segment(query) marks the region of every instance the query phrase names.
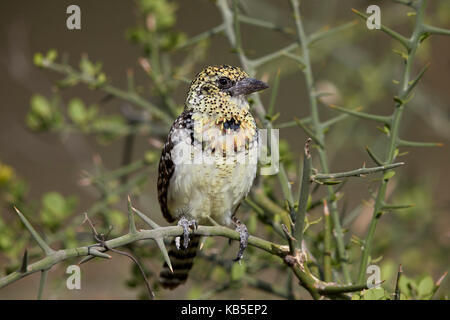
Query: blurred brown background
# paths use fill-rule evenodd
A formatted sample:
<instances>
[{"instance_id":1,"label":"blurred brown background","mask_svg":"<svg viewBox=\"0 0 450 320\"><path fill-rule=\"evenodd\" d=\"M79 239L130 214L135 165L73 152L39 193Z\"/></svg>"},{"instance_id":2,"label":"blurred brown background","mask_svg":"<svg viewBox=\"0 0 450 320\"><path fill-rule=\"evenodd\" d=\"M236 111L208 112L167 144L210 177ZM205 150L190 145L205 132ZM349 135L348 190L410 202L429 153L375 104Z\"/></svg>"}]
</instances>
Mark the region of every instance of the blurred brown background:
<instances>
[{"instance_id":1,"label":"blurred brown background","mask_svg":"<svg viewBox=\"0 0 450 320\"><path fill-rule=\"evenodd\" d=\"M36 134L29 131L24 121L32 93L50 94L52 82L61 76L36 68L32 63L33 53L54 48L69 55L69 61L76 65L81 54L87 53L93 61L101 60L110 81L118 87L126 87L126 69L135 69L136 82L145 85L147 78L137 62L141 53L139 48L130 44L125 37L125 30L136 22L135 7L132 1L108 0L86 1L0 1L0 160L14 167L18 175L30 182L29 199L39 198L45 191L56 190L65 195L73 194L79 197L78 211L83 212L95 201L97 195L92 188L79 186L80 170L92 170L92 157L99 153L106 167L113 168L120 164L121 141L107 146L100 145L92 138L79 134L72 134L64 138L52 133ZM375 241L389 240L396 244L383 250L383 260L394 264L403 263L407 273L418 276L423 272L431 273L435 279L448 269L450 260L449 144L450 136L449 117L450 107L450 38L435 36L421 49L416 70L428 60L432 65L419 85L420 89L408 107L403 125L403 138L411 140L444 142L443 148L413 148L407 156L399 158L408 164L397 171L397 177L392 184L398 187L392 199L416 202L416 209L385 215L378 227ZM359 105L373 113L388 114L393 107L392 97L397 90L392 82L402 72L400 58L392 52L393 42L380 32L368 31L361 21L358 26L340 36L319 43L313 52L315 78L324 85L335 87L340 97L335 103L353 108ZM134 299L137 293L123 285L131 263L122 256L112 260L88 264L83 267L82 290L66 291L64 272L61 268L52 268L46 290L48 298L85 299ZM387 1L337 0L303 0L302 11L308 33L326 26L334 26L356 19L350 8L356 8L363 12L369 4L381 5L382 21L404 34L409 34L410 24L404 8ZM365 161L372 164L364 150L365 145L380 146L380 133L371 122L358 120L357 125L339 124L329 138L332 147L331 171L341 171L359 167ZM292 62L281 59L267 65L259 76L271 79L277 69L281 68L283 74L276 107L284 121L307 114L307 99L303 78ZM177 28L192 36L218 24L221 17L212 1L203 0L179 1L177 13ZM257 57L293 41L282 34L243 26L243 42L250 56ZM293 27L288 1L253 1L244 1L249 15ZM216 36L212 41L204 64L240 64L223 36ZM0 290L0 299L34 298L39 278L36 274ZM368 197L367 182L370 178L352 180L345 186L345 194L350 195L348 206L352 208ZM450 9L441 0L430 3L427 14L435 26L450 28ZM154 174L146 196L141 198L138 206L163 223L158 209ZM299 128L280 129L280 136L287 140L296 158L306 137ZM74 3L81 7L81 31L69 31L66 27L66 7ZM104 95L79 86L64 91L63 99L78 96L89 102L98 102ZM363 238L371 213L370 207L353 223L351 231ZM133 157L141 156L149 144L145 139L139 139ZM176 97L177 102L182 103L188 85L183 83ZM116 110L123 102L113 101L104 107ZM179 293L172 293L166 297L181 298L187 289L183 287ZM324 118L335 113L321 106ZM266 104L270 95L266 92L261 95ZM449 290L448 279L441 290Z\"/></svg>"}]
</instances>

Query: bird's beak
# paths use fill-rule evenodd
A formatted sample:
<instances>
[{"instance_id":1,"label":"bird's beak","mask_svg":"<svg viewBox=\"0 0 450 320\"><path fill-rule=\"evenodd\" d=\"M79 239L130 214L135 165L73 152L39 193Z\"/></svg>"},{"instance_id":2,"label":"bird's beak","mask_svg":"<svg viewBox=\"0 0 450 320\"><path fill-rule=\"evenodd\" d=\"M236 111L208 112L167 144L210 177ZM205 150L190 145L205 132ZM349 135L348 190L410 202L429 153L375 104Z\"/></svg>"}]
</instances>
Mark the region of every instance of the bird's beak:
<instances>
[{"instance_id":1,"label":"bird's beak","mask_svg":"<svg viewBox=\"0 0 450 320\"><path fill-rule=\"evenodd\" d=\"M265 89L269 87L265 82L252 78L246 78L236 83L235 85L228 89L232 96L246 95Z\"/></svg>"}]
</instances>

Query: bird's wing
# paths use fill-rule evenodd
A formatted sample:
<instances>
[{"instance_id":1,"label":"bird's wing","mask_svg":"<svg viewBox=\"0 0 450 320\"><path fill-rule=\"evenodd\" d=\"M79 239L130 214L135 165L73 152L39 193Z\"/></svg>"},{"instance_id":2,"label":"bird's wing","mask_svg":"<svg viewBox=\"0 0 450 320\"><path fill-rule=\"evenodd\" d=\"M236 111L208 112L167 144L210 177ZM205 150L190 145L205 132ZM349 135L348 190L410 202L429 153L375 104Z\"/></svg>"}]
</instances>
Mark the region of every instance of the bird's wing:
<instances>
[{"instance_id":1,"label":"bird's wing","mask_svg":"<svg viewBox=\"0 0 450 320\"><path fill-rule=\"evenodd\" d=\"M159 169L157 185L159 203L164 217L170 223L175 221L175 218L170 211L168 207L168 192L171 179L175 170L175 165L172 158L172 151L174 147L180 141L176 141L176 130L183 129L193 130L192 115L192 111L185 110L175 121L172 126L163 148L159 164ZM193 139L193 135L192 133L191 139Z\"/></svg>"}]
</instances>

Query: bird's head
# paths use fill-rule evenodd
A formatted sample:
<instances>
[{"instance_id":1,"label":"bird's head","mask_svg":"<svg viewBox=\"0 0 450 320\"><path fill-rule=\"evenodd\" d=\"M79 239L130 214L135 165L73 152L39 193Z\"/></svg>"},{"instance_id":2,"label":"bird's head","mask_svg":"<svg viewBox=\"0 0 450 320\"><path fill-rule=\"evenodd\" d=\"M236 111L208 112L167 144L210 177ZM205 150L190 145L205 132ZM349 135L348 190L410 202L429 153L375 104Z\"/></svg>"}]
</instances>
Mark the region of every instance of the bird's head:
<instances>
[{"instance_id":1,"label":"bird's head","mask_svg":"<svg viewBox=\"0 0 450 320\"><path fill-rule=\"evenodd\" d=\"M187 107L202 111L210 112L219 111L225 112L230 108L248 108L248 104L245 96L252 93L268 88L268 85L262 81L248 77L248 74L238 67L223 65L221 66L210 66L201 71L192 82L189 91L186 103Z\"/></svg>"}]
</instances>

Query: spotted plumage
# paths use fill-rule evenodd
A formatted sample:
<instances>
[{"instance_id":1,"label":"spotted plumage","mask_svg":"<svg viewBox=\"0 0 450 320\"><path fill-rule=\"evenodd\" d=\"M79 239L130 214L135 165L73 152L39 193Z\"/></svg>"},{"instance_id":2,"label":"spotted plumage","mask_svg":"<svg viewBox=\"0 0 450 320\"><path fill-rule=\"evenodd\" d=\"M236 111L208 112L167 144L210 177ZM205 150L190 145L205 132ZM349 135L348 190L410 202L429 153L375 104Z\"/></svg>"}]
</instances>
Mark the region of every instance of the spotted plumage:
<instances>
[{"instance_id":1,"label":"spotted plumage","mask_svg":"<svg viewBox=\"0 0 450 320\"><path fill-rule=\"evenodd\" d=\"M182 218L194 219L201 224L210 223L210 218L221 224L229 225L234 214L241 201L249 192L256 174L258 146L258 131L253 117L250 112L246 95L268 87L262 82L251 78L239 68L228 66L211 66L200 72L192 82L187 97L184 111L174 122L163 149L159 165L158 190L158 197L162 213L168 222L178 221ZM173 273L166 264L161 274L162 286L173 288L185 281L198 245L198 238L192 236L189 248L185 251L176 249L172 244L169 254L173 267Z\"/></svg>"}]
</instances>

